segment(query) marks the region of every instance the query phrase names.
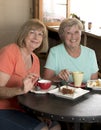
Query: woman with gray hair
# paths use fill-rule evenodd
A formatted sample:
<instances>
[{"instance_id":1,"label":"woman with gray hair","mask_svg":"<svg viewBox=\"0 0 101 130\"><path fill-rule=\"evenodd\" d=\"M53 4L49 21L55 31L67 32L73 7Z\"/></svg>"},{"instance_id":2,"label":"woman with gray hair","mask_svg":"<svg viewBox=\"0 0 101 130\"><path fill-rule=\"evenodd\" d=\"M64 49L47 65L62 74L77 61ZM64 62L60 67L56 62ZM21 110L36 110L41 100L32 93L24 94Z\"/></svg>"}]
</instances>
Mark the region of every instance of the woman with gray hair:
<instances>
[{"instance_id":1,"label":"woman with gray hair","mask_svg":"<svg viewBox=\"0 0 101 130\"><path fill-rule=\"evenodd\" d=\"M87 47L80 44L83 27L82 22L75 18L68 18L70 19L65 19L61 22L58 33L59 33L60 38L62 41L62 43L50 49L47 59L46 63L43 77L46 79L52 80L53 82L66 81L73 82L73 80L71 74L74 71L79 71L84 72L84 75L83 82L87 82L87 80L92 79L97 79L98 77L98 67L96 58L95 51Z\"/></svg>"}]
</instances>

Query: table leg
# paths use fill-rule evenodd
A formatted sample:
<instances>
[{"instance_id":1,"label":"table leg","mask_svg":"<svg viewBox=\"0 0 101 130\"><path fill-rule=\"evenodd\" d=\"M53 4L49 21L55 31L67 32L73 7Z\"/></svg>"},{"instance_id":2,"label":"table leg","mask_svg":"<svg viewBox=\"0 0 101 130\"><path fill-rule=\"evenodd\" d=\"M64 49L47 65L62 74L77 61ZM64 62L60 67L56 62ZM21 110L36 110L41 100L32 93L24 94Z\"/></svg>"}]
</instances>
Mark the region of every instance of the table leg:
<instances>
[{"instance_id":1,"label":"table leg","mask_svg":"<svg viewBox=\"0 0 101 130\"><path fill-rule=\"evenodd\" d=\"M74 123L74 130L80 130L80 123Z\"/></svg>"}]
</instances>

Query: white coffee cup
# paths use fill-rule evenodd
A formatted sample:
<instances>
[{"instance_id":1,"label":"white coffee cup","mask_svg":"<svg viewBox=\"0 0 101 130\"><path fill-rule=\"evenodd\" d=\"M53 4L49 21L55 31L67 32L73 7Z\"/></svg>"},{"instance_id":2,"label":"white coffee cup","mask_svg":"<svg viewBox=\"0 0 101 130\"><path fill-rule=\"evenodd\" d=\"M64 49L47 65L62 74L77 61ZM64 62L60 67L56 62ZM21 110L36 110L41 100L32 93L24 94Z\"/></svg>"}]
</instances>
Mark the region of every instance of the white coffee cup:
<instances>
[{"instance_id":1,"label":"white coffee cup","mask_svg":"<svg viewBox=\"0 0 101 130\"><path fill-rule=\"evenodd\" d=\"M75 88L76 87L80 87L82 83L84 74L83 72L76 71L78 72L72 72L72 76L74 83Z\"/></svg>"}]
</instances>

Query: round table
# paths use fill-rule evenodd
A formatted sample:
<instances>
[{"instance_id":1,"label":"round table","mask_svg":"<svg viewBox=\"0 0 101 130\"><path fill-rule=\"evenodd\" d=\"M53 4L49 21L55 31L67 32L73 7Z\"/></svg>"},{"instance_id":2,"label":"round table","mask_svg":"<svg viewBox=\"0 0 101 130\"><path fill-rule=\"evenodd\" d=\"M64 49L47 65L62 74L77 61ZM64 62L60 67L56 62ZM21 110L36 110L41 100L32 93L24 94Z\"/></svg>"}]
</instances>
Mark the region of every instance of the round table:
<instances>
[{"instance_id":1,"label":"round table","mask_svg":"<svg viewBox=\"0 0 101 130\"><path fill-rule=\"evenodd\" d=\"M30 92L30 93L24 95L18 96L19 103L23 106L23 108L30 112L31 113L36 114L40 116L51 118L53 120L68 122L72 122L77 124L82 123L92 123L101 122L101 91L91 91L91 92L81 97L74 100L62 99L64 98L57 97L53 95L49 94L35 94Z\"/></svg>"}]
</instances>

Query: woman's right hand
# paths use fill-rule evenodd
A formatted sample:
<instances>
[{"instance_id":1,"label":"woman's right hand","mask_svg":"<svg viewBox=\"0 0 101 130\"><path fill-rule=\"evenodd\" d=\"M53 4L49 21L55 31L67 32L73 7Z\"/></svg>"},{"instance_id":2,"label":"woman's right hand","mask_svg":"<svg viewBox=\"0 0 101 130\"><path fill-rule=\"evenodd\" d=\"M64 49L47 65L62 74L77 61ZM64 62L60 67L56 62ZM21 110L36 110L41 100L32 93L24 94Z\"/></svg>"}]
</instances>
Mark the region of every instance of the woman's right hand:
<instances>
[{"instance_id":1,"label":"woman's right hand","mask_svg":"<svg viewBox=\"0 0 101 130\"><path fill-rule=\"evenodd\" d=\"M68 81L69 79L69 77L71 73L66 69L62 70L61 70L58 75L59 78L63 80Z\"/></svg>"}]
</instances>

